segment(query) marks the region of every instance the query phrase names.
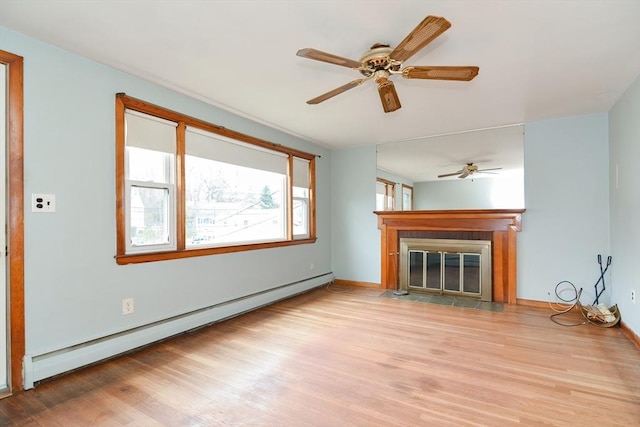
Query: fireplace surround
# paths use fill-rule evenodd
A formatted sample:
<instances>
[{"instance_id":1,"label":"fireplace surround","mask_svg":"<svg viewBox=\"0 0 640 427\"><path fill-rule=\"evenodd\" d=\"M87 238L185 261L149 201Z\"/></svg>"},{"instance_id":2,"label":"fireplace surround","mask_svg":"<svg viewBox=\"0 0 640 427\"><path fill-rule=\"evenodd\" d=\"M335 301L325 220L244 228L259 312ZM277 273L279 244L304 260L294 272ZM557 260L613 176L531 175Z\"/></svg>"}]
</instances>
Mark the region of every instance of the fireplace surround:
<instances>
[{"instance_id":1,"label":"fireplace surround","mask_svg":"<svg viewBox=\"0 0 640 427\"><path fill-rule=\"evenodd\" d=\"M492 301L491 258L491 241L485 240L420 239L416 238L400 238L399 289L409 292L432 293L454 296L460 296L477 299L488 302Z\"/></svg>"},{"instance_id":2,"label":"fireplace surround","mask_svg":"<svg viewBox=\"0 0 640 427\"><path fill-rule=\"evenodd\" d=\"M466 240L491 240L491 251L492 301L515 304L517 300L517 232L521 231L521 216L525 209L505 210L491 210L469 210L383 211L374 212L378 217L378 227L381 231L381 287L389 289L399 289L400 245L400 237L434 238Z\"/></svg>"}]
</instances>

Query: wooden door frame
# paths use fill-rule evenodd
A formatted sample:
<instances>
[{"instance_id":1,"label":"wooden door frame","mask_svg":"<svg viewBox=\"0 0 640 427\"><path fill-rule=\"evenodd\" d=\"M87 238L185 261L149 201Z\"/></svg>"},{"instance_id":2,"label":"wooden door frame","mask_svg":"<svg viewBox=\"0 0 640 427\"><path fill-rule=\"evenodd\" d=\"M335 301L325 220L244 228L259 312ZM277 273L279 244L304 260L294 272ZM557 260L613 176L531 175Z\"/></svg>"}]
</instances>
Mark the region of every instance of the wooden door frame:
<instances>
[{"instance_id":1,"label":"wooden door frame","mask_svg":"<svg viewBox=\"0 0 640 427\"><path fill-rule=\"evenodd\" d=\"M9 350L10 376L9 383L10 391L15 393L24 389L23 369L23 360L25 353L24 280L24 197L23 164L24 113L23 84L23 57L4 51L0 49L0 62L6 65L8 78L6 83L8 99L7 112L7 133L8 207L6 219L9 225L7 238L8 254L8 276L7 280L9 293Z\"/></svg>"}]
</instances>

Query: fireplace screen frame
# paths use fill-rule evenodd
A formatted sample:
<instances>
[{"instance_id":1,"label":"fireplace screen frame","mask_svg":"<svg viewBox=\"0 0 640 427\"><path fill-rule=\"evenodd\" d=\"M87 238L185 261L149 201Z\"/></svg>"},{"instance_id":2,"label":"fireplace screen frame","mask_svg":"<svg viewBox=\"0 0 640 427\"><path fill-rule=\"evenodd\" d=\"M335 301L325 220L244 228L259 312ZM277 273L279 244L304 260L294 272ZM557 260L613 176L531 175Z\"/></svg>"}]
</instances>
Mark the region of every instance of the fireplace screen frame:
<instances>
[{"instance_id":1,"label":"fireplace screen frame","mask_svg":"<svg viewBox=\"0 0 640 427\"><path fill-rule=\"evenodd\" d=\"M446 295L461 296L478 299L482 301L492 301L492 274L491 241L487 240L465 240L443 239L401 238L399 256L399 289L403 290ZM480 259L480 293L463 292L463 282L464 266L459 268L460 280L459 290L446 290L444 278L445 274L444 261L440 265L440 287L437 289L424 286L422 287L410 286L410 277L409 258L410 251L418 251L430 253L451 254L478 254ZM444 260L444 255L441 255L441 260Z\"/></svg>"}]
</instances>

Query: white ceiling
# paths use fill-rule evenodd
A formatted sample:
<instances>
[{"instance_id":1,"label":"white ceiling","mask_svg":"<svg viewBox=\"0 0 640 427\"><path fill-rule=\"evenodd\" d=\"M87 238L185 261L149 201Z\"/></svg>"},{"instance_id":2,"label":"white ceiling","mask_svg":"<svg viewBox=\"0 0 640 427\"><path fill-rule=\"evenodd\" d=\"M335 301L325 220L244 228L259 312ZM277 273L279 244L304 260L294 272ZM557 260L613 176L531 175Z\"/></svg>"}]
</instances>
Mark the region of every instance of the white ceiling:
<instances>
[{"instance_id":1,"label":"white ceiling","mask_svg":"<svg viewBox=\"0 0 640 427\"><path fill-rule=\"evenodd\" d=\"M178 91L329 148L340 148L409 140L430 143L431 136L531 122L551 118L607 111L640 73L640 0L461 0L455 1L397 0L383 1L327 0L307 1L247 0L225 1L134 0L124 1L76 0L0 0L0 25ZM356 60L375 42L385 42L395 46L427 15L444 16L453 26L404 65L479 65L479 76L468 82L393 79L403 107L394 113L383 113L375 84L371 81L313 107L305 101L362 76L354 70L295 56L298 49L310 47ZM488 157L497 149L485 140L477 158ZM458 168L469 159L454 155L451 143L451 164Z\"/></svg>"}]
</instances>

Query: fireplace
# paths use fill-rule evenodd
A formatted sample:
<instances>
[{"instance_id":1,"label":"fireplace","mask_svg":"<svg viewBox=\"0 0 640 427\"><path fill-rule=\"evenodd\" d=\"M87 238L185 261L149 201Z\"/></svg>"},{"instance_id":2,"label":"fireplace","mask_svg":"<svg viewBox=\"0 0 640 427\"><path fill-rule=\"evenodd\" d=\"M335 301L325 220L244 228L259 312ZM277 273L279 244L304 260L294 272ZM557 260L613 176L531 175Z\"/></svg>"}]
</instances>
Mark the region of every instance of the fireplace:
<instances>
[{"instance_id":1,"label":"fireplace","mask_svg":"<svg viewBox=\"0 0 640 427\"><path fill-rule=\"evenodd\" d=\"M432 293L473 298L483 301L492 301L491 260L491 241L485 240L422 239L412 238L400 238L400 248L399 289L409 292Z\"/></svg>"},{"instance_id":2,"label":"fireplace","mask_svg":"<svg viewBox=\"0 0 640 427\"><path fill-rule=\"evenodd\" d=\"M424 238L490 241L491 267L491 301L515 304L517 300L517 232L521 231L521 216L525 209L511 210L405 211L386 211L374 212L378 217L378 227L381 231L381 287L388 289L401 289L401 265L400 254L401 238Z\"/></svg>"}]
</instances>

